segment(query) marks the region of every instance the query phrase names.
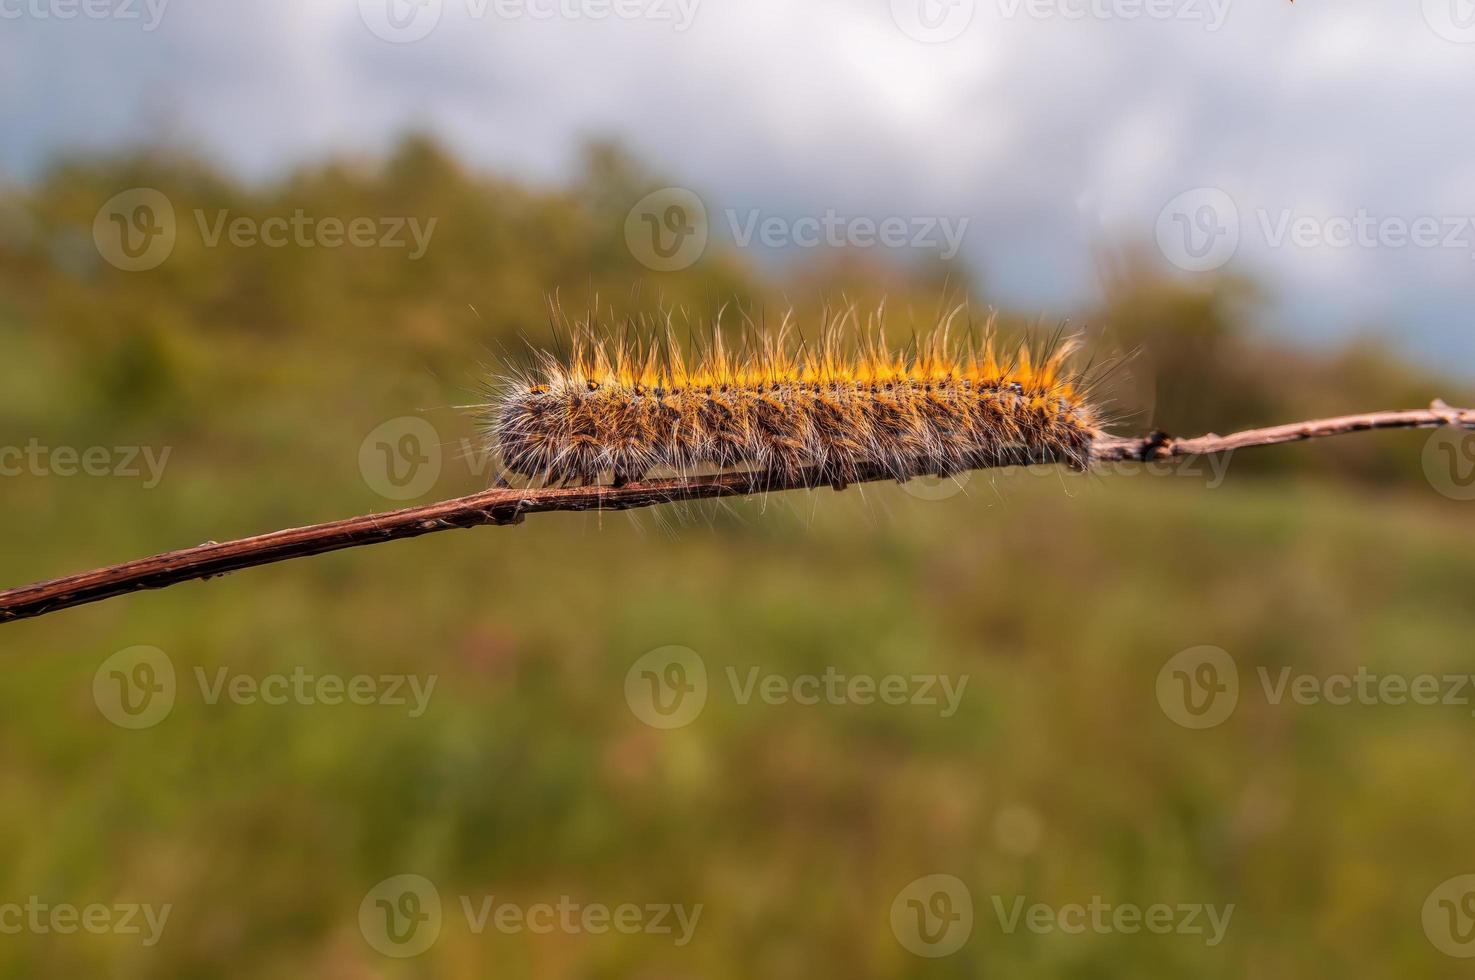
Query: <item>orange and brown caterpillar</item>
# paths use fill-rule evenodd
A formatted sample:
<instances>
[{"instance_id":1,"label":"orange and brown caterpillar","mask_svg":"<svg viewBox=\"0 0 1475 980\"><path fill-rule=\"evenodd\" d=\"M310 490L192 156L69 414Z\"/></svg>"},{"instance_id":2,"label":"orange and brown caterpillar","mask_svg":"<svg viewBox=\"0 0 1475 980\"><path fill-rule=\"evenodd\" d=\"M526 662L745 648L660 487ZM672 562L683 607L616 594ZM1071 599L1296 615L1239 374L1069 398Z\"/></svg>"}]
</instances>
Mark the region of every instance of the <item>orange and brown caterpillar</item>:
<instances>
[{"instance_id":1,"label":"orange and brown caterpillar","mask_svg":"<svg viewBox=\"0 0 1475 980\"><path fill-rule=\"evenodd\" d=\"M1040 349L1023 344L1002 356L990 328L981 340L958 340L948 320L901 353L875 335L863 342L848 341L843 325L829 324L814 343L797 342L787 321L779 329L753 337L736 353L723 344L720 330L697 356L688 356L668 334L660 344L603 338L587 325L577 331L567 357L538 352L533 369L509 380L481 420L506 472L548 483L593 484L608 476L617 486L657 472L681 474L738 469L781 475L787 480L840 486L866 476L944 476L979 467L1049 462L1085 469L1101 422L1070 362L1077 343L1058 339Z\"/></svg>"}]
</instances>

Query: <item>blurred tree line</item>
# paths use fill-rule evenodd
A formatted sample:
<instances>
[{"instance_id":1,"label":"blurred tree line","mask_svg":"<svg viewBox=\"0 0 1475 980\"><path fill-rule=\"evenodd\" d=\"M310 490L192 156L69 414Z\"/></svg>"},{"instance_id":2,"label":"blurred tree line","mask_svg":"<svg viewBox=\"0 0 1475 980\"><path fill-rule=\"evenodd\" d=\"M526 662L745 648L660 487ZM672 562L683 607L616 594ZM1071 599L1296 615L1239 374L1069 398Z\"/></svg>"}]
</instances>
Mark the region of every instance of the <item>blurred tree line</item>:
<instances>
[{"instance_id":1,"label":"blurred tree line","mask_svg":"<svg viewBox=\"0 0 1475 980\"><path fill-rule=\"evenodd\" d=\"M300 169L267 184L245 183L183 153L60 160L32 185L0 192L0 349L19 378L27 358L54 358L72 381L55 403L94 420L146 417L209 430L212 403L230 396L248 399L265 381L308 386L355 385L373 396L375 364L413 362L463 387L509 354L546 339L549 297L577 313L597 303L622 315L658 315L673 308L700 320L724 306L771 320L792 307L808 323L822 305L853 303L865 311L885 300L896 331L916 331L954 303L966 301L979 319L990 306L989 293L957 265L924 258L909 264L855 250L831 251L774 273L719 242L681 273L654 273L632 257L623 233L633 203L675 177L651 172L611 143L590 145L580 175L567 186L534 186L470 170L431 139L413 135L382 160L339 159ZM1102 385L1123 432L1155 428L1187 435L1352 411L1424 405L1437 394L1454 401L1467 391L1402 362L1394 352L1369 339L1332 351L1296 348L1255 329L1264 298L1254 283L1231 277L1165 278L1143 254L1122 248L1102 257L1103 302L1071 319L1112 367ZM299 212L317 216L436 219L429 249L413 262L402 248L209 246L199 225L239 217L257 220ZM106 262L91 234L100 203L134 186L158 189L173 203L178 234L172 253L157 269L127 273ZM1235 473L1321 471L1370 482L1420 480L1416 442L1375 437L1247 456ZM1001 311L1001 322L1012 328L1038 322L1028 311Z\"/></svg>"}]
</instances>

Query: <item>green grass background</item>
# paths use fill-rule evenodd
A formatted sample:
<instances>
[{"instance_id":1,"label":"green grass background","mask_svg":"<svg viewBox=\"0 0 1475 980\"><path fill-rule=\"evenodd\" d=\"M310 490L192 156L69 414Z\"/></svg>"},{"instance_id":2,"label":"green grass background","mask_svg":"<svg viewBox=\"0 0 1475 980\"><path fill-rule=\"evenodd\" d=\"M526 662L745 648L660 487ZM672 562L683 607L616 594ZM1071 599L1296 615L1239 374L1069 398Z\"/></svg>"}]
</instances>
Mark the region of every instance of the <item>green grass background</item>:
<instances>
[{"instance_id":1,"label":"green grass background","mask_svg":"<svg viewBox=\"0 0 1475 980\"><path fill-rule=\"evenodd\" d=\"M1421 458L1427 435L1402 432L1242 455L1219 486L1192 476L975 473L959 494L933 501L887 485L631 515L548 515L237 573L0 627L0 901L171 903L171 917L156 947L122 935L0 934L0 975L21 977L1463 976L1469 964L1438 952L1420 926L1423 900L1444 879L1474 870L1471 705L1270 705L1255 671L1415 673L1475 672L1471 507L1431 489ZM376 494L359 470L359 444L380 422L406 414L430 420L445 442L444 471L426 501L485 484L459 456L480 377L521 334L542 338L546 294L638 311L675 306L701 313L730 298L760 310L889 294L899 330L928 317L944 292L987 304L988 286L945 267L833 256L766 273L718 246L689 273L653 276L623 251L623 214L658 178L603 146L576 187L525 187L465 171L433 145L411 139L387 163L333 162L262 188L239 185L184 157L69 161L8 201L27 221L0 251L0 444L171 446L164 481L55 475L0 478L0 584L13 585L181 546L398 506ZM1137 354L1122 398L1140 412L1123 425L1191 432L1350 410L1415 405L1463 391L1365 342L1338 351L1286 348L1256 333L1252 284L1163 282L1141 273L1128 291L1078 321ZM93 213L114 192L159 186L182 210L438 215L441 224L424 261L369 250L208 250L183 230L172 258L152 273L125 274L102 264L89 239ZM459 912L458 895L502 901L703 904L690 944L659 935L472 934ZM438 684L422 717L392 706L204 704L193 671L435 675ZM1096 895L1113 904L1234 903L1226 941L1209 948L1201 936L1002 932L991 900L1084 904ZM736 703L723 670L968 676L956 715L921 706ZM163 723L138 732L112 726L92 701L93 674L109 655L136 644L164 649L180 674L178 702ZM406 871L431 878L446 905L440 939L412 960L383 958L360 935L359 902L378 881ZM1239 707L1222 726L1196 732L1173 723L1156 700L1157 672L1178 651L1205 643L1230 651L1241 675ZM914 878L955 874L972 892L976 924L961 951L933 961L906 952L891 931L891 901ZM697 650L712 681L706 709L687 727L649 728L625 702L625 672L645 652L669 644Z\"/></svg>"}]
</instances>

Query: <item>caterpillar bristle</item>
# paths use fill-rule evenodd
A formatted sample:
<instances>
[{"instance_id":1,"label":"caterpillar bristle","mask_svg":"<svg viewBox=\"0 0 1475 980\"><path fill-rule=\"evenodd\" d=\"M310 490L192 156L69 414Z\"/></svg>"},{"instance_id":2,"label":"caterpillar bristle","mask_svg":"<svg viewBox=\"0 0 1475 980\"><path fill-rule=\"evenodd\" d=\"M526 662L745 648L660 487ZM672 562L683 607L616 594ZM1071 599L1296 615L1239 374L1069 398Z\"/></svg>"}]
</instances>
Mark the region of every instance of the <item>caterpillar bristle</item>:
<instances>
[{"instance_id":1,"label":"caterpillar bristle","mask_svg":"<svg viewBox=\"0 0 1475 980\"><path fill-rule=\"evenodd\" d=\"M970 318L965 340L953 328L962 311L956 308L900 349L887 344L879 311L864 328L853 306L836 315L826 312L813 338L807 338L787 313L772 329L748 319L733 348L720 324L682 344L669 314L658 327L600 328L597 313L577 322L560 321L568 342L559 355L538 349L530 369L507 379L479 420L506 473L549 484L629 483L657 473L678 475L734 469L781 476L786 483L841 487L865 478L943 476L985 466L1061 463L1084 471L1103 420L1087 397L1090 382L1071 366L1080 340L1059 330L1041 342L1004 347L997 341L992 318L977 335Z\"/></svg>"}]
</instances>

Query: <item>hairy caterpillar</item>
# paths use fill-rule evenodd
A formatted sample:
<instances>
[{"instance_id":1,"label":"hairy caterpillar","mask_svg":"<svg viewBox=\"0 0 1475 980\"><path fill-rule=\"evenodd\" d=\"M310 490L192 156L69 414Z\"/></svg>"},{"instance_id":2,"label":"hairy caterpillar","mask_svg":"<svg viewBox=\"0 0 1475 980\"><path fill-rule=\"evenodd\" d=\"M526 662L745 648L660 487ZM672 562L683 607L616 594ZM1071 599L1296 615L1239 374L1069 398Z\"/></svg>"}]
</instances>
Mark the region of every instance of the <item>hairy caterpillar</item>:
<instances>
[{"instance_id":1,"label":"hairy caterpillar","mask_svg":"<svg viewBox=\"0 0 1475 980\"><path fill-rule=\"evenodd\" d=\"M592 484L608 474L617 486L658 471L678 473L737 469L778 474L791 481L842 486L865 475L885 475L901 481L924 475L946 476L976 467L1054 462L1085 469L1102 421L1087 399L1081 376L1069 367L1077 342L1058 338L1038 349L1025 344L1001 357L990 325L981 340L958 340L948 318L904 352L891 349L874 329L867 341L848 340L843 319L825 325L815 343L797 342L790 323L752 337L736 352L727 348L718 329L705 348L690 356L667 333L662 343L603 338L589 323L578 328L566 357L538 352L532 369L508 380L480 420L506 472L550 483Z\"/></svg>"}]
</instances>

